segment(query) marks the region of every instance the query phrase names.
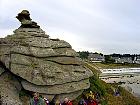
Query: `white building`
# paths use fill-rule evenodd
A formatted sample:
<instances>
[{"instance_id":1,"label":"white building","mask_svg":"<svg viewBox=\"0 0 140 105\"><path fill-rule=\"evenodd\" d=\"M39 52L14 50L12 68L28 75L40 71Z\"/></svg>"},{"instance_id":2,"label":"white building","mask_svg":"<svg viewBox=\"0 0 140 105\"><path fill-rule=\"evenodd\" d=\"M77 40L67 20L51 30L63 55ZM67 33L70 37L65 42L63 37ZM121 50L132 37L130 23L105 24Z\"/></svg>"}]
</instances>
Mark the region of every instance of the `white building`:
<instances>
[{"instance_id":1,"label":"white building","mask_svg":"<svg viewBox=\"0 0 140 105\"><path fill-rule=\"evenodd\" d=\"M113 57L113 58L115 61L115 63L133 63L133 61L131 57L120 57L122 58L117 57Z\"/></svg>"},{"instance_id":2,"label":"white building","mask_svg":"<svg viewBox=\"0 0 140 105\"><path fill-rule=\"evenodd\" d=\"M89 60L92 62L101 62L105 61L105 57L103 55L96 53L90 53L88 57L88 61Z\"/></svg>"},{"instance_id":3,"label":"white building","mask_svg":"<svg viewBox=\"0 0 140 105\"><path fill-rule=\"evenodd\" d=\"M138 56L134 58L134 63L140 64L140 56Z\"/></svg>"}]
</instances>

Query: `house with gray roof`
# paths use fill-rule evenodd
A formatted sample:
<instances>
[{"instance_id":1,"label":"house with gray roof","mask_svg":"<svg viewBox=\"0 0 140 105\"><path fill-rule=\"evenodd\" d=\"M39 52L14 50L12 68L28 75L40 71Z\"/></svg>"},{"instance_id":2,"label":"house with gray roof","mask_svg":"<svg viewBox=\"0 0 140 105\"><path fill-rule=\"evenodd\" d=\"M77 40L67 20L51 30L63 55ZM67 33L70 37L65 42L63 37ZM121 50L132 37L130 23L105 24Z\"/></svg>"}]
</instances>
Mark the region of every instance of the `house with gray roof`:
<instances>
[{"instance_id":1,"label":"house with gray roof","mask_svg":"<svg viewBox=\"0 0 140 105\"><path fill-rule=\"evenodd\" d=\"M103 55L96 53L90 53L88 57L88 61L89 60L92 62L104 62L105 60L105 59L104 55Z\"/></svg>"}]
</instances>

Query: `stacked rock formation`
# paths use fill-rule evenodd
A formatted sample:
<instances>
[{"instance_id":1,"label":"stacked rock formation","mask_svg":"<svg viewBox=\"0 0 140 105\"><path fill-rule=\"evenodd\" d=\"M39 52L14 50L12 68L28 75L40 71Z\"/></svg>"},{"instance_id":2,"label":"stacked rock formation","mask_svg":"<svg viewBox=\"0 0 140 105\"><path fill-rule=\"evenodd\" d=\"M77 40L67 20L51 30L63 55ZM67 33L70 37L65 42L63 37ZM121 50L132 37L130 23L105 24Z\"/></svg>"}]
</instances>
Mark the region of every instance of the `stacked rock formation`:
<instances>
[{"instance_id":1,"label":"stacked rock formation","mask_svg":"<svg viewBox=\"0 0 140 105\"><path fill-rule=\"evenodd\" d=\"M74 99L82 93L84 89L88 89L90 85L89 81L89 77L92 76L92 72L88 69L83 66L82 62L78 56L78 55L72 48L70 44L62 40L56 39L50 39L48 35L46 35L44 31L38 26L36 22L31 21L30 15L28 11L27 10L23 10L22 12L18 14L17 19L21 22L21 26L17 29L15 30L13 35L10 35L5 38L0 38L0 61L1 65L0 70L0 82L1 80L0 87L2 88L11 87L8 91L7 90L1 89L1 94L0 92L1 97L5 97L5 99L9 99L7 97L13 98L12 101L15 97L17 99L19 103L18 104L14 103L14 105L20 105L20 103L18 95L18 93L22 87L26 90L34 92L38 92L42 95L51 99L55 96L57 95L61 101L65 97L71 98L69 99ZM21 79L16 80L16 76ZM4 82L6 78L8 82ZM7 96L2 95L6 93ZM8 77L12 78L14 79L8 79L10 78ZM7 84L7 86L5 85L3 84ZM6 92L4 93L5 90Z\"/></svg>"}]
</instances>

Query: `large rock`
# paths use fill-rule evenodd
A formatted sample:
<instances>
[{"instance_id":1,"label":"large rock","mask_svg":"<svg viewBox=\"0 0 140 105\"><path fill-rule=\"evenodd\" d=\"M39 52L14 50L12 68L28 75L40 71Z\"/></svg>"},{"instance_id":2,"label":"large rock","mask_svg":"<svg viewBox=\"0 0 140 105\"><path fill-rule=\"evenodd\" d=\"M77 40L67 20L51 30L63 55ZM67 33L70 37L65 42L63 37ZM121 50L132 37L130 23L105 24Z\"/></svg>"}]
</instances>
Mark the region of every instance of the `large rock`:
<instances>
[{"instance_id":1,"label":"large rock","mask_svg":"<svg viewBox=\"0 0 140 105\"><path fill-rule=\"evenodd\" d=\"M72 82L59 85L52 85L54 86L48 85L44 86L38 85L33 84L24 80L22 81L22 85L24 89L31 91L42 93L44 93L50 95L54 94L55 96L55 94L70 93L76 91L78 91L82 89L86 89L89 88L90 84L89 85L89 81L87 78L86 80L82 80L77 82Z\"/></svg>"},{"instance_id":2,"label":"large rock","mask_svg":"<svg viewBox=\"0 0 140 105\"><path fill-rule=\"evenodd\" d=\"M56 95L57 95L62 98L67 97L68 97L72 99L76 98L79 94L81 94L83 90L89 88L90 84L88 78L93 75L91 71L83 66L83 64L77 53L73 50L71 45L65 41L64 40L54 39L50 39L48 35L33 21L30 19L30 15L28 11L26 10L25 10L18 14L17 19L21 22L21 26L17 29L15 30L13 35L10 35L5 38L0 38L0 62L2 62L6 68L8 70L19 77L20 77L21 82L24 89L27 90L44 94L52 98ZM0 74L3 74L4 70L3 72L0 68Z\"/></svg>"},{"instance_id":3,"label":"large rock","mask_svg":"<svg viewBox=\"0 0 140 105\"><path fill-rule=\"evenodd\" d=\"M44 48L36 47L28 46L24 46L18 45L20 46L13 46L10 51L8 45L7 47L7 51L6 48L6 46L3 47L5 47L5 51L9 52L8 51L14 52L12 53L17 53L21 54L30 55L37 57L47 57L62 56L67 56L65 57L69 56L67 57L71 56L69 57L78 56L78 55L73 49L69 48L64 48L54 49L50 47L51 48Z\"/></svg>"},{"instance_id":4,"label":"large rock","mask_svg":"<svg viewBox=\"0 0 140 105\"><path fill-rule=\"evenodd\" d=\"M22 105L22 104L19 98L19 92L21 88L21 86L17 79L13 76L11 76L13 75L7 72L6 72L4 73L0 76L0 82L1 80L0 85L0 93L2 104L3 105Z\"/></svg>"},{"instance_id":5,"label":"large rock","mask_svg":"<svg viewBox=\"0 0 140 105\"><path fill-rule=\"evenodd\" d=\"M33 83L37 85L50 85L61 84L69 82L80 81L80 80L88 78L88 74L90 74L90 72L89 71L85 71L85 68L82 68L82 66L67 66L69 67L65 66L56 66L58 65L52 62L45 62L44 64L37 66L33 65L29 66L16 64L11 64L11 72L15 73L16 75L20 76L28 81ZM43 63L42 61L41 63ZM43 69L44 68L46 69Z\"/></svg>"},{"instance_id":6,"label":"large rock","mask_svg":"<svg viewBox=\"0 0 140 105\"><path fill-rule=\"evenodd\" d=\"M33 57L17 54L11 54L11 62L10 67L9 69L15 74L27 80L28 81L37 85L50 85L61 84L74 81L79 81L83 79L89 78L91 71L86 69L80 65L76 66L74 64L64 65L61 64L53 61L48 60L45 58L41 59L39 58ZM72 58L67 59L68 60ZM62 59L63 61L63 56ZM49 57L48 59L50 59ZM55 59L54 57L53 59ZM57 60L57 57L56 58Z\"/></svg>"}]
</instances>

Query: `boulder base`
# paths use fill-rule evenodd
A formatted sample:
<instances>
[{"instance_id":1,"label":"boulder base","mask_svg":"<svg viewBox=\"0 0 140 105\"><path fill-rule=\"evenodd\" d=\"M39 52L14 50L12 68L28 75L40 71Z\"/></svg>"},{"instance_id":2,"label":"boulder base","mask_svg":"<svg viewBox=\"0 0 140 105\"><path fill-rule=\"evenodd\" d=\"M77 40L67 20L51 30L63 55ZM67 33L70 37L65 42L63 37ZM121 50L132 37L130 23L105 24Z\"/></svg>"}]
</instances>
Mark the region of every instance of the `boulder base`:
<instances>
[{"instance_id":1,"label":"boulder base","mask_svg":"<svg viewBox=\"0 0 140 105\"><path fill-rule=\"evenodd\" d=\"M2 104L3 105L22 105L22 104L19 98L19 91L21 90L21 86L17 79L11 74L7 72L3 73L0 77L0 93Z\"/></svg>"}]
</instances>

